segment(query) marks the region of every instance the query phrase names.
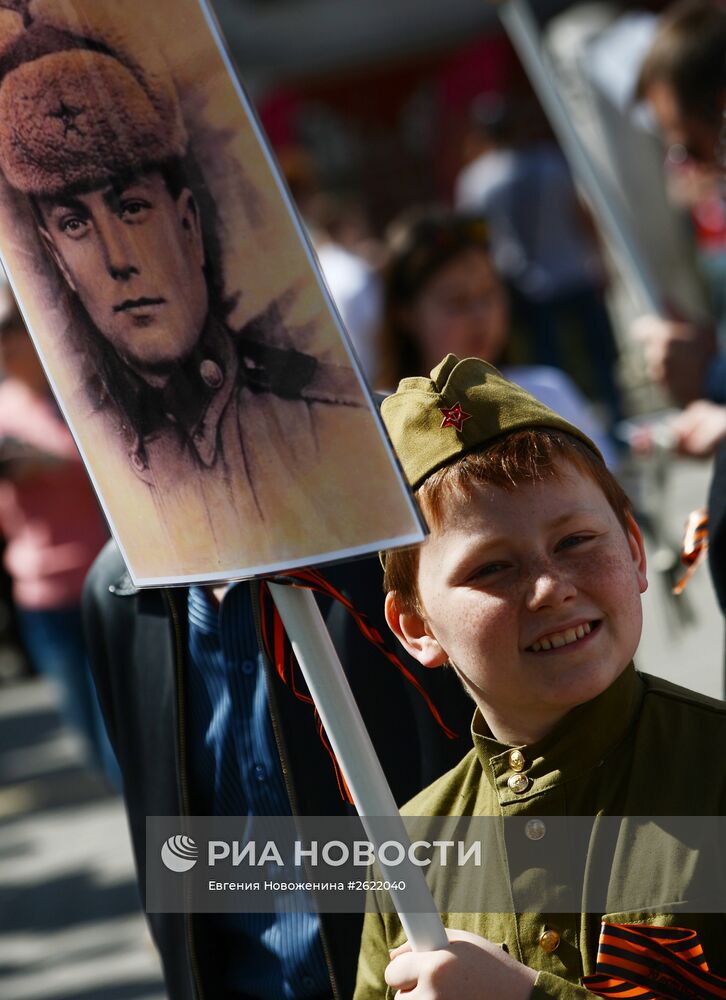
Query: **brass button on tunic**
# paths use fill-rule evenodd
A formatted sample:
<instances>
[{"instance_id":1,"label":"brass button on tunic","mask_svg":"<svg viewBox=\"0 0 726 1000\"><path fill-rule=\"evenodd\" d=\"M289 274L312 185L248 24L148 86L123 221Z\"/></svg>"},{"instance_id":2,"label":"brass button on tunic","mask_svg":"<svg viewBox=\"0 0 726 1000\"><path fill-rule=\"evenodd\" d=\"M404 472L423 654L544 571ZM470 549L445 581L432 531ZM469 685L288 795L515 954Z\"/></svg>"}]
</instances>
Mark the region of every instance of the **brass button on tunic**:
<instances>
[{"instance_id":1,"label":"brass button on tunic","mask_svg":"<svg viewBox=\"0 0 726 1000\"><path fill-rule=\"evenodd\" d=\"M561 939L560 935L555 929L544 929L539 939L539 945L542 950L543 951L548 954L554 953L559 947Z\"/></svg>"},{"instance_id":2,"label":"brass button on tunic","mask_svg":"<svg viewBox=\"0 0 726 1000\"><path fill-rule=\"evenodd\" d=\"M478 933L539 973L529 1000L587 1000L593 995L580 985L582 978L595 972L602 923L643 923L696 929L711 971L726 976L726 915L698 910L698 849L666 838L672 854L653 854L651 835L633 838L625 826L622 843L614 845L597 817L608 817L722 816L726 799L726 763L712 748L726 745L726 705L637 673L630 666L597 698L575 709L544 739L523 749L498 743L478 712L472 727L475 749L453 770L424 791L403 809L404 815L419 817L490 817L503 820L500 839L487 846L488 879L476 882L444 866L428 877L446 926ZM406 938L395 912L367 912L355 1000L393 1000L383 978L390 951ZM562 820L591 816L592 824L570 826L574 840L561 843ZM509 757L517 748L525 759L526 774L514 771ZM662 900L680 899L689 904L670 913L659 908ZM475 893L467 910L459 904L470 899L455 894L465 882ZM653 781L654 758L669 781ZM714 763L703 769L704 758ZM509 817L522 821L507 825Z\"/></svg>"},{"instance_id":3,"label":"brass button on tunic","mask_svg":"<svg viewBox=\"0 0 726 1000\"><path fill-rule=\"evenodd\" d=\"M525 774L517 773L509 777L507 783L510 789L517 794L520 794L524 792L529 788L530 780Z\"/></svg>"}]
</instances>

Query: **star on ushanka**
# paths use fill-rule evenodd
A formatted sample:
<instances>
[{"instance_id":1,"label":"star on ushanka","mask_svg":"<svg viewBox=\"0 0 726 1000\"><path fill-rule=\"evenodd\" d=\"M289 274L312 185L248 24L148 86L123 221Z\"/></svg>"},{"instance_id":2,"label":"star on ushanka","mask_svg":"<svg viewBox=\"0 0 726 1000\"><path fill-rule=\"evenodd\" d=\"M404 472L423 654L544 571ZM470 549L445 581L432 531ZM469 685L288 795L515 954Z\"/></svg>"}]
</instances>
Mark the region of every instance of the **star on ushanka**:
<instances>
[{"instance_id":1,"label":"star on ushanka","mask_svg":"<svg viewBox=\"0 0 726 1000\"><path fill-rule=\"evenodd\" d=\"M76 119L84 113L84 109L71 106L61 99L57 110L50 112L50 116L59 120L64 130L64 137L66 137L70 131L74 131L82 135L83 134L76 123Z\"/></svg>"}]
</instances>

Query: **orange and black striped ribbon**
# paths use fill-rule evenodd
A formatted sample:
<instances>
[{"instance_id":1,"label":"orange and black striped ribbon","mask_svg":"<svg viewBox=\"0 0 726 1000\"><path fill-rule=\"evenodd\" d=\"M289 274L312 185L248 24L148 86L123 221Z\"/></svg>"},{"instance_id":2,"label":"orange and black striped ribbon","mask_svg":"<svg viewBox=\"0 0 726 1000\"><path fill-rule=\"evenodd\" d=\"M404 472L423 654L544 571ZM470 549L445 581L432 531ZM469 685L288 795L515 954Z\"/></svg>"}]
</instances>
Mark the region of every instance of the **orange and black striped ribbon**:
<instances>
[{"instance_id":1,"label":"orange and black striped ribbon","mask_svg":"<svg viewBox=\"0 0 726 1000\"><path fill-rule=\"evenodd\" d=\"M595 974L584 978L581 985L599 997L636 998L643 1000L704 1000L708 998L726 998L726 980L710 971L696 932L687 928L646 925L604 923L601 930Z\"/></svg>"},{"instance_id":2,"label":"orange and black striped ribbon","mask_svg":"<svg viewBox=\"0 0 726 1000\"><path fill-rule=\"evenodd\" d=\"M705 556L708 550L709 532L708 534L709 518L706 508L700 508L690 513L685 526L680 561L686 567L686 571L680 580L673 587L671 592L675 595L680 595Z\"/></svg>"},{"instance_id":3,"label":"orange and black striped ribbon","mask_svg":"<svg viewBox=\"0 0 726 1000\"><path fill-rule=\"evenodd\" d=\"M298 699L311 705L314 710L319 735L332 761L341 795L348 802L352 804L352 798L310 695L299 690L296 677L296 661L281 619L271 596L266 579L261 579L260 584L261 629L264 648L269 660L274 664L278 674ZM417 679L392 651L387 648L380 633L354 605L317 570L308 568L299 570L287 571L284 575L271 578L272 582L301 586L336 600L350 613L364 637L386 657L416 689L423 698L436 721L448 738L453 739L457 734L446 726L431 698Z\"/></svg>"}]
</instances>

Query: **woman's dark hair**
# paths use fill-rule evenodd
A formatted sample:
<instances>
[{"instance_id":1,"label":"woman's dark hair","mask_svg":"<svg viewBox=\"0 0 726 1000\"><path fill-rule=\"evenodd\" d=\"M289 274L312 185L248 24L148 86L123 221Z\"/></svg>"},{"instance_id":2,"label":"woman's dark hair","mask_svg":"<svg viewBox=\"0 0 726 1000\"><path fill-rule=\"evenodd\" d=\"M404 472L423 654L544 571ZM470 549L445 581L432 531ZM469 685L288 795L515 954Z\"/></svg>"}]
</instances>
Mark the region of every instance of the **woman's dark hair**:
<instances>
[{"instance_id":1,"label":"woman's dark hair","mask_svg":"<svg viewBox=\"0 0 726 1000\"><path fill-rule=\"evenodd\" d=\"M721 119L723 94L726 87L726 9L714 0L682 0L667 10L661 21L653 43L642 65L637 86L637 98L645 99L651 87L660 82L666 83L672 88L682 113L718 125Z\"/></svg>"},{"instance_id":2,"label":"woman's dark hair","mask_svg":"<svg viewBox=\"0 0 726 1000\"><path fill-rule=\"evenodd\" d=\"M402 312L411 305L430 279L463 251L474 248L489 253L487 225L481 217L454 214L444 210L428 209L406 214L391 225L388 235L389 257L383 276L383 316L379 339L379 351L381 359L380 386L386 389L395 388L401 378L421 373L422 361L421 350L414 334L402 318Z\"/></svg>"}]
</instances>

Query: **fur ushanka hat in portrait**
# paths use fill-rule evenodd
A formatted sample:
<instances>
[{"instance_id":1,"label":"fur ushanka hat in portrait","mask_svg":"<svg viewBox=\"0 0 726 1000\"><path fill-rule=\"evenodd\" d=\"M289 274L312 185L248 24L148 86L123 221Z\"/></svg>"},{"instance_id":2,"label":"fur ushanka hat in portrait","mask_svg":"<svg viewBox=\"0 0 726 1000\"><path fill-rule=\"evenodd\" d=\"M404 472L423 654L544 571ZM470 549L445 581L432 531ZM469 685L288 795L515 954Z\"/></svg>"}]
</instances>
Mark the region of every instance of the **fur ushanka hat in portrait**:
<instances>
[{"instance_id":1,"label":"fur ushanka hat in portrait","mask_svg":"<svg viewBox=\"0 0 726 1000\"><path fill-rule=\"evenodd\" d=\"M27 5L26 26L0 54L0 168L11 187L30 195L47 196L99 186L113 176L124 175L185 155L187 138L174 85L163 64L140 60L138 51L124 50L122 38L103 39L101 31L88 20L69 24L64 7L46 2Z\"/></svg>"}]
</instances>

